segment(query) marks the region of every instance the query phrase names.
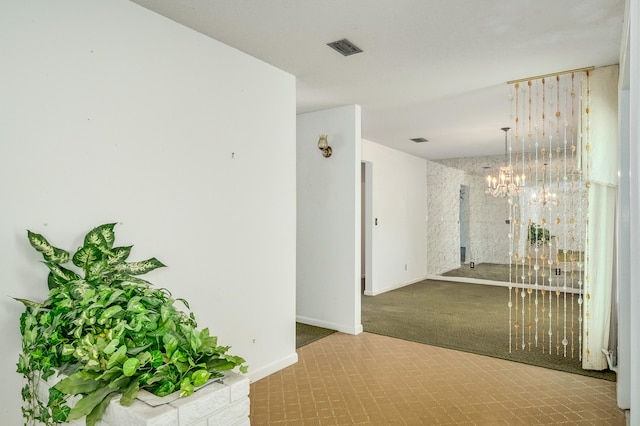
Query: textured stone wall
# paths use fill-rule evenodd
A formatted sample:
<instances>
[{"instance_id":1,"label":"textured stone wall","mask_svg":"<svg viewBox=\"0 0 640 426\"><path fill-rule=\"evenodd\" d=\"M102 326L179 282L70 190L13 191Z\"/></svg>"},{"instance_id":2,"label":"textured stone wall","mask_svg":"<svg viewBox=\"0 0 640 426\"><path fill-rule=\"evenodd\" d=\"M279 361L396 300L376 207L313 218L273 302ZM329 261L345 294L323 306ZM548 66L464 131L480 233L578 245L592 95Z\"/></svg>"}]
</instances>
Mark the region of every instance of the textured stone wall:
<instances>
[{"instance_id":1,"label":"textured stone wall","mask_svg":"<svg viewBox=\"0 0 640 426\"><path fill-rule=\"evenodd\" d=\"M460 188L464 181L464 172L435 162L428 162L427 167L427 256L427 274L438 274L460 267L460 226L459 222L460 194Z\"/></svg>"}]
</instances>

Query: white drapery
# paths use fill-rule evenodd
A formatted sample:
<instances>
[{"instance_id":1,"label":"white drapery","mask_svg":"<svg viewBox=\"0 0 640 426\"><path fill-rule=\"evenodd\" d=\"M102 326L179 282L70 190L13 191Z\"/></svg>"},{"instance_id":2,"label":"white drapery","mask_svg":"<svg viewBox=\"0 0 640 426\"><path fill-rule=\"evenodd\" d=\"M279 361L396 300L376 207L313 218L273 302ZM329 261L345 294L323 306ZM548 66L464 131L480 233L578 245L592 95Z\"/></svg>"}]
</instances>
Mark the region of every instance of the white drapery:
<instances>
[{"instance_id":1,"label":"white drapery","mask_svg":"<svg viewBox=\"0 0 640 426\"><path fill-rule=\"evenodd\" d=\"M590 153L583 152L583 171L588 165L590 182L587 233L587 258L584 288L584 314L582 367L586 369L601 370L608 368L607 360L601 349L608 349L611 314L614 252L615 213L618 175L618 132L617 95L618 65L593 69L590 74L590 84L589 120L583 123L583 136L588 134L583 149L590 143Z\"/></svg>"}]
</instances>

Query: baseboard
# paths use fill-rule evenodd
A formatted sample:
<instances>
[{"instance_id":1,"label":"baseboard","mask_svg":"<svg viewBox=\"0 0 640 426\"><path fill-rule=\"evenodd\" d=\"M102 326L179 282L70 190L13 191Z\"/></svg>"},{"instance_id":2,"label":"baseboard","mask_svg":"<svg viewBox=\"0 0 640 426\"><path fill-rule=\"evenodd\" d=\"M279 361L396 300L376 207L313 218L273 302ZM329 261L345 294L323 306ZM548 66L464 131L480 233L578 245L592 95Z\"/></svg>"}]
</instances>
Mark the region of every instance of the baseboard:
<instances>
[{"instance_id":1,"label":"baseboard","mask_svg":"<svg viewBox=\"0 0 640 426\"><path fill-rule=\"evenodd\" d=\"M283 369L298 362L298 354L295 352L286 357L268 365L256 370L250 368L247 374L251 382L254 382L266 377Z\"/></svg>"},{"instance_id":2,"label":"baseboard","mask_svg":"<svg viewBox=\"0 0 640 426\"><path fill-rule=\"evenodd\" d=\"M435 275L428 275L426 279L443 281L467 283L487 285L507 287L528 288L528 287L518 283L510 283L501 281L485 280L472 278L462 277L445 276ZM574 294L579 294L581 293L580 289L575 289L567 288L565 293Z\"/></svg>"},{"instance_id":3,"label":"baseboard","mask_svg":"<svg viewBox=\"0 0 640 426\"><path fill-rule=\"evenodd\" d=\"M353 325L353 326L335 323L308 317L300 316L296 316L296 321L305 324L337 331L349 334L358 334L363 332L363 328L362 324Z\"/></svg>"},{"instance_id":4,"label":"baseboard","mask_svg":"<svg viewBox=\"0 0 640 426\"><path fill-rule=\"evenodd\" d=\"M419 278L404 282L393 285L380 290L372 291L365 289L364 294L366 296L374 296L390 291L410 285L422 281L426 279L430 279L430 275L426 275Z\"/></svg>"}]
</instances>

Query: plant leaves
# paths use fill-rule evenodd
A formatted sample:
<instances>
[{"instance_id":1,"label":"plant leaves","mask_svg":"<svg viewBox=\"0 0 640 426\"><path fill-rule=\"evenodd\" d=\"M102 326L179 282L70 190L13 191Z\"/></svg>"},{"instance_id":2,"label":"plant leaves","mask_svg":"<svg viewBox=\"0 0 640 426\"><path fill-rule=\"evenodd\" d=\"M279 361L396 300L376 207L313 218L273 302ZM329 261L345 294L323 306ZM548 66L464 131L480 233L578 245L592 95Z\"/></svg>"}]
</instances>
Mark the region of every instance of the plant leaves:
<instances>
[{"instance_id":1,"label":"plant leaves","mask_svg":"<svg viewBox=\"0 0 640 426\"><path fill-rule=\"evenodd\" d=\"M120 399L120 404L123 406L130 406L136 397L139 391L139 381L136 377L136 379L132 380L122 394L122 396Z\"/></svg>"},{"instance_id":2,"label":"plant leaves","mask_svg":"<svg viewBox=\"0 0 640 426\"><path fill-rule=\"evenodd\" d=\"M115 339L111 340L111 342L104 348L103 352L107 355L111 355L117 348L120 342L119 338L116 337Z\"/></svg>"},{"instance_id":3,"label":"plant leaves","mask_svg":"<svg viewBox=\"0 0 640 426\"><path fill-rule=\"evenodd\" d=\"M114 392L106 397L97 405L94 408L86 417L86 426L95 426L102 416L108 407L112 397L116 394Z\"/></svg>"},{"instance_id":4,"label":"plant leaves","mask_svg":"<svg viewBox=\"0 0 640 426\"><path fill-rule=\"evenodd\" d=\"M176 386L175 384L170 381L164 381L160 386L154 393L156 395L162 397L170 394L175 390Z\"/></svg>"},{"instance_id":5,"label":"plant leaves","mask_svg":"<svg viewBox=\"0 0 640 426\"><path fill-rule=\"evenodd\" d=\"M149 272L161 267L165 267L165 265L154 257L150 259L142 261L136 262L125 263L117 266L117 271L124 272L133 275L141 275Z\"/></svg>"},{"instance_id":6,"label":"plant leaves","mask_svg":"<svg viewBox=\"0 0 640 426\"><path fill-rule=\"evenodd\" d=\"M79 280L80 278L76 273L53 262L44 262L47 266L54 277L58 283L67 283L75 280Z\"/></svg>"},{"instance_id":7,"label":"plant leaves","mask_svg":"<svg viewBox=\"0 0 640 426\"><path fill-rule=\"evenodd\" d=\"M181 381L180 388L180 397L185 397L190 395L193 394L194 390L194 385L193 385L188 377L186 377Z\"/></svg>"},{"instance_id":8,"label":"plant leaves","mask_svg":"<svg viewBox=\"0 0 640 426\"><path fill-rule=\"evenodd\" d=\"M107 259L109 265L111 266L117 264L124 263L130 254L132 246L128 246L124 247L117 247L112 249Z\"/></svg>"},{"instance_id":9,"label":"plant leaves","mask_svg":"<svg viewBox=\"0 0 640 426\"><path fill-rule=\"evenodd\" d=\"M70 395L91 393L100 387L105 385L103 382L97 381L94 377L88 376L86 372L80 371L59 381L54 387L62 393Z\"/></svg>"},{"instance_id":10,"label":"plant leaves","mask_svg":"<svg viewBox=\"0 0 640 426\"><path fill-rule=\"evenodd\" d=\"M84 242L84 246L92 244L105 249L112 249L115 239L115 234L113 230L116 224L117 223L111 223L109 224L104 224L94 228L85 236Z\"/></svg>"},{"instance_id":11,"label":"plant leaves","mask_svg":"<svg viewBox=\"0 0 640 426\"><path fill-rule=\"evenodd\" d=\"M123 308L119 305L114 305L104 310L100 317L100 320L105 320L114 316L123 311Z\"/></svg>"},{"instance_id":12,"label":"plant leaves","mask_svg":"<svg viewBox=\"0 0 640 426\"><path fill-rule=\"evenodd\" d=\"M94 262L87 265L88 267L86 270L86 277L87 281L93 281L99 278L108 268L108 264L106 259L99 259Z\"/></svg>"},{"instance_id":13,"label":"plant leaves","mask_svg":"<svg viewBox=\"0 0 640 426\"><path fill-rule=\"evenodd\" d=\"M24 306L28 308L37 308L42 307L42 304L40 303L31 301L27 299L17 298L13 298L13 299L22 303L23 303Z\"/></svg>"},{"instance_id":14,"label":"plant leaves","mask_svg":"<svg viewBox=\"0 0 640 426\"><path fill-rule=\"evenodd\" d=\"M73 264L81 268L86 271L90 268L91 264L98 261L102 259L102 253L97 246L91 245L87 245L82 247L74 254L73 259Z\"/></svg>"},{"instance_id":15,"label":"plant leaves","mask_svg":"<svg viewBox=\"0 0 640 426\"><path fill-rule=\"evenodd\" d=\"M140 364L140 362L137 358L133 357L131 357L126 360L123 365L123 374L128 377L129 377L133 376L136 372Z\"/></svg>"},{"instance_id":16,"label":"plant leaves","mask_svg":"<svg viewBox=\"0 0 640 426\"><path fill-rule=\"evenodd\" d=\"M32 247L42 254L46 261L61 264L68 262L69 258L69 253L65 250L54 247L40 234L34 233L28 230L28 239Z\"/></svg>"},{"instance_id":17,"label":"plant leaves","mask_svg":"<svg viewBox=\"0 0 640 426\"><path fill-rule=\"evenodd\" d=\"M71 410L67 419L68 421L80 419L92 412L95 407L112 394L116 392L116 390L106 386L101 388L100 388L91 393L86 395L76 403L76 404Z\"/></svg>"},{"instance_id":18,"label":"plant leaves","mask_svg":"<svg viewBox=\"0 0 640 426\"><path fill-rule=\"evenodd\" d=\"M191 374L191 380L194 386L198 387L203 385L207 382L211 375L211 373L204 369L201 369L196 371Z\"/></svg>"},{"instance_id":19,"label":"plant leaves","mask_svg":"<svg viewBox=\"0 0 640 426\"><path fill-rule=\"evenodd\" d=\"M111 369L111 368L116 366L120 366L125 362L127 358L126 351L126 346L122 344L116 352L112 354L108 361L107 366L107 370Z\"/></svg>"},{"instance_id":20,"label":"plant leaves","mask_svg":"<svg viewBox=\"0 0 640 426\"><path fill-rule=\"evenodd\" d=\"M165 351L168 357L170 358L176 349L178 345L179 341L172 333L168 333L163 336L163 340Z\"/></svg>"}]
</instances>

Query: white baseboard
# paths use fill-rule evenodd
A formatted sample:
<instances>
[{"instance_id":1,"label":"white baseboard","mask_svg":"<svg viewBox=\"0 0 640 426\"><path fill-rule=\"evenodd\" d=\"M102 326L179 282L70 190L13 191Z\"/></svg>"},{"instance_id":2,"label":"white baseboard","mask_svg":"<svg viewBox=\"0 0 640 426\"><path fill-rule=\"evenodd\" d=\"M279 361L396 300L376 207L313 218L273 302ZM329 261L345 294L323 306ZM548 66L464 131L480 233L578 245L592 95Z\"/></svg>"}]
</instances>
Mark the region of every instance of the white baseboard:
<instances>
[{"instance_id":1,"label":"white baseboard","mask_svg":"<svg viewBox=\"0 0 640 426\"><path fill-rule=\"evenodd\" d=\"M374 296L390 291L410 285L430 278L429 274L421 277L404 282L400 283L384 288L380 290L372 291L365 289L364 294L366 296Z\"/></svg>"},{"instance_id":2,"label":"white baseboard","mask_svg":"<svg viewBox=\"0 0 640 426\"><path fill-rule=\"evenodd\" d=\"M298 355L295 351L294 353L288 356L268 365L256 370L249 369L247 374L251 382L254 382L259 380L283 369L298 362Z\"/></svg>"},{"instance_id":3,"label":"white baseboard","mask_svg":"<svg viewBox=\"0 0 640 426\"><path fill-rule=\"evenodd\" d=\"M462 277L445 276L435 275L430 275L425 279L444 281L457 282L477 284L497 286L507 287L528 288L528 287L521 284L515 283L510 283L501 281L485 280L472 278ZM581 293L580 289L575 289L567 288L566 293L580 294Z\"/></svg>"},{"instance_id":4,"label":"white baseboard","mask_svg":"<svg viewBox=\"0 0 640 426\"><path fill-rule=\"evenodd\" d=\"M352 325L347 325L330 322L323 320L301 316L296 316L296 321L305 324L337 331L349 334L358 334L363 332L363 328L362 324Z\"/></svg>"}]
</instances>

